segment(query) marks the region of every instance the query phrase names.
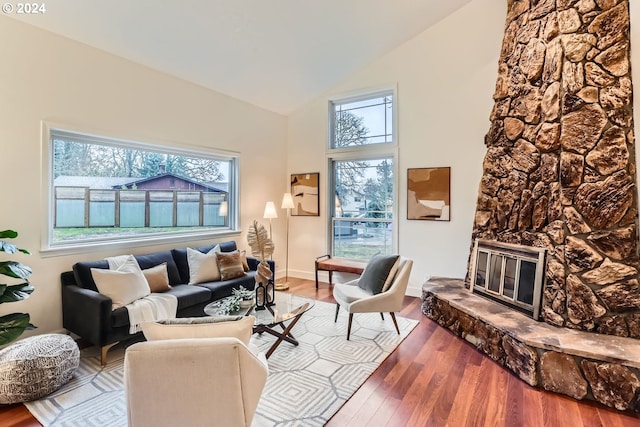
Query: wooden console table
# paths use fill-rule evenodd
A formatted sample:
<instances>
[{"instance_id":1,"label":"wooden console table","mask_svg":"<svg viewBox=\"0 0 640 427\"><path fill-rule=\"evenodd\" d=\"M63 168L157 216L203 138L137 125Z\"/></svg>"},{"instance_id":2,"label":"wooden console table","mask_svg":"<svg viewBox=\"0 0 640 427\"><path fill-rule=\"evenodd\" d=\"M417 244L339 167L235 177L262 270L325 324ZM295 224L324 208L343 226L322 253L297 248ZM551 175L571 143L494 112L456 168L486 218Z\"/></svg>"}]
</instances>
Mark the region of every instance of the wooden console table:
<instances>
[{"instance_id":1,"label":"wooden console table","mask_svg":"<svg viewBox=\"0 0 640 427\"><path fill-rule=\"evenodd\" d=\"M334 271L358 274L362 274L366 263L358 261L331 258L331 255L327 254L316 258L315 263L315 274L316 290L318 287L319 282L318 277L318 271L328 271L329 277L329 283L332 287L332 275Z\"/></svg>"}]
</instances>

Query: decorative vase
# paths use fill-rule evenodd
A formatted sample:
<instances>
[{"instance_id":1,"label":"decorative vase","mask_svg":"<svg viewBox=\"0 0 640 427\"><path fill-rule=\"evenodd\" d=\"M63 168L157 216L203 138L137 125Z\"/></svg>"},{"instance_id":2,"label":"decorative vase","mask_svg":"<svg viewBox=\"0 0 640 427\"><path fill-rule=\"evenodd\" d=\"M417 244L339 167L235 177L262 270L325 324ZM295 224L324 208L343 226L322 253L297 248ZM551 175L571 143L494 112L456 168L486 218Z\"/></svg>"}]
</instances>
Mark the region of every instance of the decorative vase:
<instances>
[{"instance_id":1,"label":"decorative vase","mask_svg":"<svg viewBox=\"0 0 640 427\"><path fill-rule=\"evenodd\" d=\"M273 280L268 280L268 281L265 288L265 301L267 306L271 306L275 305L275 288Z\"/></svg>"},{"instance_id":2,"label":"decorative vase","mask_svg":"<svg viewBox=\"0 0 640 427\"><path fill-rule=\"evenodd\" d=\"M264 310L266 305L266 289L264 285L260 282L257 282L256 285L255 290L256 310Z\"/></svg>"}]
</instances>

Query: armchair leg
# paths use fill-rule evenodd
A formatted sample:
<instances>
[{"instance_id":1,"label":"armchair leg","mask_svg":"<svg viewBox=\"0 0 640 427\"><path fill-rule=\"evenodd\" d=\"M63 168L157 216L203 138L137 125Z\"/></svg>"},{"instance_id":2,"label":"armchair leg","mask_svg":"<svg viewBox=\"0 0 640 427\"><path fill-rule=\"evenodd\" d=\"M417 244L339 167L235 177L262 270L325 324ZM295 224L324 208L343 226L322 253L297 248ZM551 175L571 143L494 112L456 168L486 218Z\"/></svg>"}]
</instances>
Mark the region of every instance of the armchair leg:
<instances>
[{"instance_id":1,"label":"armchair leg","mask_svg":"<svg viewBox=\"0 0 640 427\"><path fill-rule=\"evenodd\" d=\"M335 314L334 323L338 322L337 321L337 319L339 311L340 306L337 302L336 304L336 310Z\"/></svg>"},{"instance_id":2,"label":"armchair leg","mask_svg":"<svg viewBox=\"0 0 640 427\"><path fill-rule=\"evenodd\" d=\"M390 312L390 314L392 318L395 328L398 334L400 334L399 328L397 322L394 312Z\"/></svg>"},{"instance_id":3,"label":"armchair leg","mask_svg":"<svg viewBox=\"0 0 640 427\"><path fill-rule=\"evenodd\" d=\"M115 342L101 347L101 366L106 366L107 362L107 352L114 346L120 342Z\"/></svg>"},{"instance_id":4,"label":"armchair leg","mask_svg":"<svg viewBox=\"0 0 640 427\"><path fill-rule=\"evenodd\" d=\"M350 338L350 333L352 324L353 314L354 313L349 313L348 327L347 336L347 340L351 339Z\"/></svg>"}]
</instances>

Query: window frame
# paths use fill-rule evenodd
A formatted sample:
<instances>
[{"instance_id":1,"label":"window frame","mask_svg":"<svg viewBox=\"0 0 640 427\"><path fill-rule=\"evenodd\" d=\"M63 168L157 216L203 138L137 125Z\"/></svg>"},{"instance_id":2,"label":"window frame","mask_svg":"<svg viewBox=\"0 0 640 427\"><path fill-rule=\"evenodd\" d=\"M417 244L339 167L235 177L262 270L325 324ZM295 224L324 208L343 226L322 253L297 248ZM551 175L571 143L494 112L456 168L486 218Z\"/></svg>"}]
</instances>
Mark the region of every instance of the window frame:
<instances>
[{"instance_id":1,"label":"window frame","mask_svg":"<svg viewBox=\"0 0 640 427\"><path fill-rule=\"evenodd\" d=\"M327 150L330 152L336 152L349 151L353 149L358 150L364 147L376 147L382 146L384 147L397 146L397 97L395 88L385 88L378 90L358 93L339 97L329 98L328 107L328 141ZM392 142L380 142L360 145L356 145L341 147L334 147L335 137L334 129L336 124L335 115L335 106L378 98L387 96L392 96Z\"/></svg>"},{"instance_id":2,"label":"window frame","mask_svg":"<svg viewBox=\"0 0 640 427\"><path fill-rule=\"evenodd\" d=\"M399 157L398 130L398 112L397 88L393 87L385 87L380 89L349 94L328 99L328 132L326 153L327 163L328 188L327 195L327 244L328 252L334 257L334 236L333 223L335 216L335 190L336 186L335 179L334 162L341 161L374 160L387 157L393 159L393 180L394 190L391 226L392 250L397 253L399 245L398 241L399 207L399 185L400 181L398 161ZM392 96L392 142L375 143L334 148L335 105L338 104L355 102L390 95Z\"/></svg>"},{"instance_id":3,"label":"window frame","mask_svg":"<svg viewBox=\"0 0 640 427\"><path fill-rule=\"evenodd\" d=\"M41 126L41 174L43 217L41 232L41 246L40 251L43 256L55 256L104 250L105 247L116 249L138 247L216 238L235 237L240 235L239 222L239 179L240 153L200 146L194 146L161 141L149 142L118 137L104 136L96 132L90 132L67 125L42 121ZM98 238L76 242L53 243L53 230L55 219L53 137L65 135L71 137L80 142L143 150L163 154L174 154L212 159L230 162L228 190L228 226L223 228L205 230L161 232L129 236Z\"/></svg>"}]
</instances>

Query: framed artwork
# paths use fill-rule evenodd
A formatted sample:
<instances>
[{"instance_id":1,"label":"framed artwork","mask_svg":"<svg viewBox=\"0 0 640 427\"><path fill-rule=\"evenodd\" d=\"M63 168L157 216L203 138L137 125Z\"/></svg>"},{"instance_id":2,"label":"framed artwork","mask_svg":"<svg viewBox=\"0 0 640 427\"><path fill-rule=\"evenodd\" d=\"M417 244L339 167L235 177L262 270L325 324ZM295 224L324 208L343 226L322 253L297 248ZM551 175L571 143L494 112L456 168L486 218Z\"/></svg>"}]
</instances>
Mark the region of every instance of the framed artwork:
<instances>
[{"instance_id":1,"label":"framed artwork","mask_svg":"<svg viewBox=\"0 0 640 427\"><path fill-rule=\"evenodd\" d=\"M291 192L295 207L291 211L291 216L319 216L319 173L314 173L291 174Z\"/></svg>"},{"instance_id":2,"label":"framed artwork","mask_svg":"<svg viewBox=\"0 0 640 427\"><path fill-rule=\"evenodd\" d=\"M431 220L450 221L450 167L437 167L435 168L411 168L407 170L407 219L412 220Z\"/></svg>"}]
</instances>

